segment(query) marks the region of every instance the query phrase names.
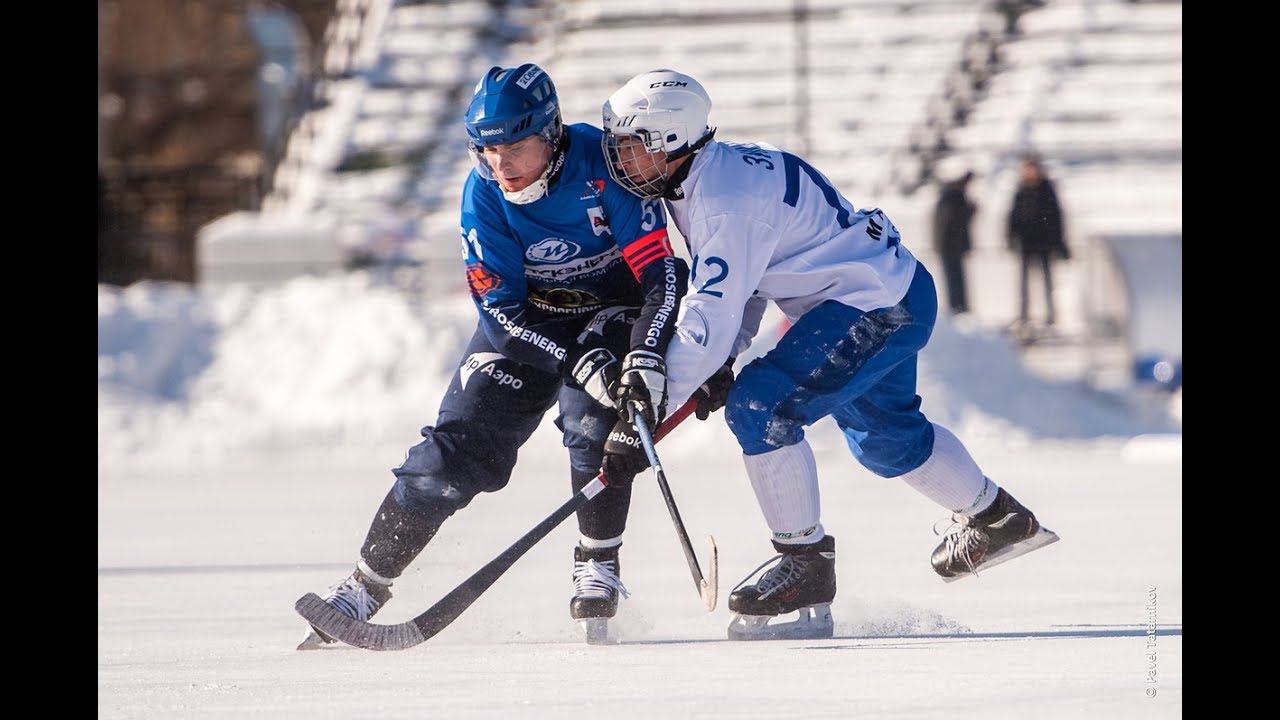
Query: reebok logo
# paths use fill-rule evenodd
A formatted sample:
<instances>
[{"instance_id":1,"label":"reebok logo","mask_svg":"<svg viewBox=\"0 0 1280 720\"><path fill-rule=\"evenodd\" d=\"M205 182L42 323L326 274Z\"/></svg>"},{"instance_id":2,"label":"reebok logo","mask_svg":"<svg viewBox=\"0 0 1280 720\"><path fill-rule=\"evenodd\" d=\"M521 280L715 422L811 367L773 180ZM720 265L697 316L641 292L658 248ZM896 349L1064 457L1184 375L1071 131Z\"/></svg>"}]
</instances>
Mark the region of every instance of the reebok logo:
<instances>
[{"instance_id":1,"label":"reebok logo","mask_svg":"<svg viewBox=\"0 0 1280 720\"><path fill-rule=\"evenodd\" d=\"M503 134L503 128L495 128L493 129L481 129L479 134L483 137L498 135Z\"/></svg>"},{"instance_id":2,"label":"reebok logo","mask_svg":"<svg viewBox=\"0 0 1280 720\"><path fill-rule=\"evenodd\" d=\"M641 441L638 436L632 436L620 431L612 431L608 437L608 441L619 443L631 447L641 447Z\"/></svg>"}]
</instances>

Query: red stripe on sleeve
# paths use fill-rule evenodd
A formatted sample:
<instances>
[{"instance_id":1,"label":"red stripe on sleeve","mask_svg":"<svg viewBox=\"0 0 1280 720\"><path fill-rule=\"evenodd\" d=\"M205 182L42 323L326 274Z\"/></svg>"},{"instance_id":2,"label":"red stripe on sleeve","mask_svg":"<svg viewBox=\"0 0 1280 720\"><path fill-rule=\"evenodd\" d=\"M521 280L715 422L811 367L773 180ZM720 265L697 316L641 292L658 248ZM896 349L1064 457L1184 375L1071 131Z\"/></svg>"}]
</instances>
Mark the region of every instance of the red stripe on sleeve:
<instances>
[{"instance_id":1,"label":"red stripe on sleeve","mask_svg":"<svg viewBox=\"0 0 1280 720\"><path fill-rule=\"evenodd\" d=\"M624 256L636 278L639 279L641 273L649 264L658 259L674 255L666 229L661 228L642 236L634 242L623 249Z\"/></svg>"}]
</instances>

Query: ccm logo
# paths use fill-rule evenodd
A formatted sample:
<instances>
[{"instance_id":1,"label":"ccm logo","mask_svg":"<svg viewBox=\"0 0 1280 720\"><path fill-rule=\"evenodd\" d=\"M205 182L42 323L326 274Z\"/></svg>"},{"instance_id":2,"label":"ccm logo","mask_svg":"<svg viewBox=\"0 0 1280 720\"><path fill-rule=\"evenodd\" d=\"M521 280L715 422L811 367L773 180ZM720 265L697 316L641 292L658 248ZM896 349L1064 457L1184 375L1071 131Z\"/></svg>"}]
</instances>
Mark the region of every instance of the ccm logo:
<instances>
[{"instance_id":1,"label":"ccm logo","mask_svg":"<svg viewBox=\"0 0 1280 720\"><path fill-rule=\"evenodd\" d=\"M649 87L651 88L664 87L683 87L687 86L687 82L681 81L663 81L659 82L651 83Z\"/></svg>"}]
</instances>

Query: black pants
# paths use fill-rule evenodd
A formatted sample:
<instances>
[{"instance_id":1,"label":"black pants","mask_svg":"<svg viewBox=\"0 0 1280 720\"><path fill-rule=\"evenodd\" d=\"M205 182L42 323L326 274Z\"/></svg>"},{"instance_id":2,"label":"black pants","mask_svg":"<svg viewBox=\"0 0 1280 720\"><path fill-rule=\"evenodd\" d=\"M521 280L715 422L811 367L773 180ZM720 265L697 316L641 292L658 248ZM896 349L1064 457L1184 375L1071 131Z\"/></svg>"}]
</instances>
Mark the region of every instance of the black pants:
<instances>
[{"instance_id":1,"label":"black pants","mask_svg":"<svg viewBox=\"0 0 1280 720\"><path fill-rule=\"evenodd\" d=\"M1029 320L1029 274L1033 263L1038 264L1042 270L1047 312L1046 325L1054 325L1055 321L1051 271L1051 261L1049 253L1023 252L1021 257L1020 310L1020 319L1025 322Z\"/></svg>"},{"instance_id":2,"label":"black pants","mask_svg":"<svg viewBox=\"0 0 1280 720\"><path fill-rule=\"evenodd\" d=\"M941 258L947 291L949 307L952 313L958 314L969 311L963 253L942 253Z\"/></svg>"},{"instance_id":3,"label":"black pants","mask_svg":"<svg viewBox=\"0 0 1280 720\"><path fill-rule=\"evenodd\" d=\"M396 469L395 501L437 525L470 502L479 492L494 492L506 486L516 462L518 451L537 427L546 411L558 403L560 412L556 422L570 456L571 484L575 492L593 479L600 470L605 439L619 417L616 410L602 406L584 391L564 385L561 377L512 361L496 351L478 327L445 396L435 425L422 428L423 441L412 447L402 465ZM623 534L630 500L630 487L609 487L578 511L579 530L590 538L607 539ZM583 345L604 345L621 359L629 345L630 331L638 309L629 309L605 323L603 337Z\"/></svg>"}]
</instances>

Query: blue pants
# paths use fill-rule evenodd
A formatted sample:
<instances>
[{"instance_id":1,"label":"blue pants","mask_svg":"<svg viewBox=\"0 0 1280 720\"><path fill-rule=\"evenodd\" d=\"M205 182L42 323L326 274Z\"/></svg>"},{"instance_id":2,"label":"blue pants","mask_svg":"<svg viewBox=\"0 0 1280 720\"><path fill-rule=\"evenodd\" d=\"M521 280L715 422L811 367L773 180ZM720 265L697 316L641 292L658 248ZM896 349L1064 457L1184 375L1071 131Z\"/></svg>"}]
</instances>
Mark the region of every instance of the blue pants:
<instances>
[{"instance_id":1,"label":"blue pants","mask_svg":"<svg viewBox=\"0 0 1280 720\"><path fill-rule=\"evenodd\" d=\"M896 477L919 467L932 453L933 428L920 409L921 399L916 393L917 353L926 345L937 317L937 298L933 278L923 265L919 263L907 294L897 306L865 312L831 300L820 304L801 317L784 335L774 349L745 367L732 386L726 405L727 422L746 455L762 454L802 441L805 427L830 414L844 433L852 453L868 470L885 477Z\"/></svg>"},{"instance_id":2,"label":"blue pants","mask_svg":"<svg viewBox=\"0 0 1280 720\"><path fill-rule=\"evenodd\" d=\"M397 479L392 492L397 503L437 526L481 492L494 492L508 485L519 451L536 428L547 410L558 401L560 412L556 422L570 455L571 487L575 492L594 478L601 468L604 441L619 417L617 411L600 405L584 391L564 385L562 377L510 360L496 351L478 326L441 403L436 424L422 428L423 441L410 448L404 462L393 471ZM578 511L579 529L586 536L603 540L623 534L631 493L629 486L608 488ZM604 345L621 359L628 348L630 331L638 310L630 310L605 324L605 334L583 345Z\"/></svg>"}]
</instances>

